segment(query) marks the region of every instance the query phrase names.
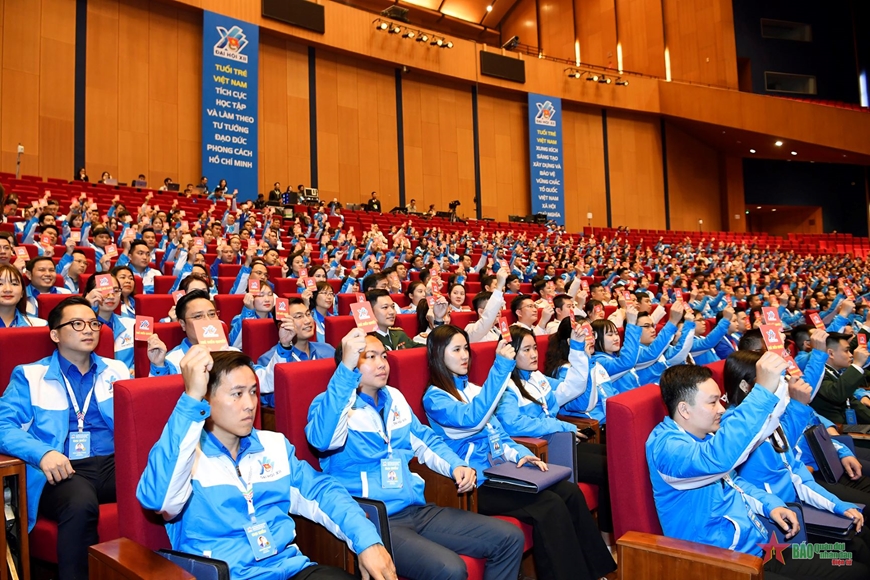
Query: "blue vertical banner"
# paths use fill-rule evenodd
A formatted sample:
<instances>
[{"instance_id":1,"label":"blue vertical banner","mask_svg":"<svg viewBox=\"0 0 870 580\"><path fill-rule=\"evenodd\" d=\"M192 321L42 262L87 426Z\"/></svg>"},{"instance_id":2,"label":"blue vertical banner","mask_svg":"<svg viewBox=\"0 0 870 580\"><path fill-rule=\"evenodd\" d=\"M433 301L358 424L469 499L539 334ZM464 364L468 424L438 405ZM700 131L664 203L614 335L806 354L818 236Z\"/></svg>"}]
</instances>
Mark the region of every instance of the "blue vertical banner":
<instances>
[{"instance_id":1,"label":"blue vertical banner","mask_svg":"<svg viewBox=\"0 0 870 580\"><path fill-rule=\"evenodd\" d=\"M544 213L550 219L561 225L565 223L563 170L562 125L561 99L537 94L528 93L529 122L529 139L531 194L532 214Z\"/></svg>"},{"instance_id":2,"label":"blue vertical banner","mask_svg":"<svg viewBox=\"0 0 870 580\"><path fill-rule=\"evenodd\" d=\"M204 10L203 45L202 133L202 175L207 176L210 189L216 187L221 179L226 179L229 192L238 189L238 200L256 199L258 191L258 138L257 133L258 111L258 64L259 30L255 25Z\"/></svg>"}]
</instances>

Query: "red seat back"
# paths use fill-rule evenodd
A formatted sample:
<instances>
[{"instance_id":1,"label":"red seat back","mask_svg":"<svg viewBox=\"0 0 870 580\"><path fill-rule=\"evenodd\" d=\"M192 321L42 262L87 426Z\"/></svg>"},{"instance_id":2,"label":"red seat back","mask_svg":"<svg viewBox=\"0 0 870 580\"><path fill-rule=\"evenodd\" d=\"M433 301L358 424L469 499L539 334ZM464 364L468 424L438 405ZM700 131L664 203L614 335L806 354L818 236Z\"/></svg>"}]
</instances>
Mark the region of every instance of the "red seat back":
<instances>
[{"instance_id":1,"label":"red seat back","mask_svg":"<svg viewBox=\"0 0 870 580\"><path fill-rule=\"evenodd\" d=\"M412 338L416 336L418 332L417 314L415 312L410 314L401 314L397 315L395 325L403 329L408 336Z\"/></svg>"},{"instance_id":2,"label":"red seat back","mask_svg":"<svg viewBox=\"0 0 870 580\"><path fill-rule=\"evenodd\" d=\"M392 351L387 353L390 370L388 384L400 390L408 402L415 415L424 423L428 423L422 404L422 398L429 385L429 370L427 362L427 348L415 348Z\"/></svg>"},{"instance_id":3,"label":"red seat back","mask_svg":"<svg viewBox=\"0 0 870 580\"><path fill-rule=\"evenodd\" d=\"M234 284L236 279L233 277L217 277L216 282L219 295L220 294L229 294Z\"/></svg>"},{"instance_id":4,"label":"red seat back","mask_svg":"<svg viewBox=\"0 0 870 580\"><path fill-rule=\"evenodd\" d=\"M218 277L231 277L235 278L238 274L241 269L241 264L229 264L220 263L218 266Z\"/></svg>"},{"instance_id":5,"label":"red seat back","mask_svg":"<svg viewBox=\"0 0 870 580\"><path fill-rule=\"evenodd\" d=\"M181 328L180 323L154 323L154 332L165 344L167 348L167 352L179 345L186 337L185 333ZM134 354L135 374L136 378L141 378L148 377L150 369L150 362L147 355L147 342L137 340L134 344Z\"/></svg>"},{"instance_id":6,"label":"red seat back","mask_svg":"<svg viewBox=\"0 0 870 580\"><path fill-rule=\"evenodd\" d=\"M166 276L154 276L154 295L169 294L176 280L175 276L168 275Z\"/></svg>"},{"instance_id":7,"label":"red seat back","mask_svg":"<svg viewBox=\"0 0 870 580\"><path fill-rule=\"evenodd\" d=\"M53 294L41 293L37 298L37 309L38 317L47 320L50 312L61 302L71 296L68 294Z\"/></svg>"},{"instance_id":8,"label":"red seat back","mask_svg":"<svg viewBox=\"0 0 870 580\"><path fill-rule=\"evenodd\" d=\"M175 303L173 297L168 294L160 294L156 293L152 295L142 295L136 297L136 314L140 316L152 316L156 322L168 316L169 311Z\"/></svg>"},{"instance_id":9,"label":"red seat back","mask_svg":"<svg viewBox=\"0 0 870 580\"><path fill-rule=\"evenodd\" d=\"M308 444L304 430L307 420L308 410L313 399L320 393L325 391L337 365L332 358L318 360L279 364L275 366L274 383L274 397L276 429L286 437L295 447L296 457L306 461L319 470L319 462L316 455L316 450Z\"/></svg>"},{"instance_id":10,"label":"red seat back","mask_svg":"<svg viewBox=\"0 0 870 580\"><path fill-rule=\"evenodd\" d=\"M350 315L350 304L357 302L357 298L355 294L337 294L336 298L338 306L338 312L340 316Z\"/></svg>"},{"instance_id":11,"label":"red seat back","mask_svg":"<svg viewBox=\"0 0 870 580\"><path fill-rule=\"evenodd\" d=\"M471 345L472 359L470 366L468 377L469 381L478 385L482 385L485 381L495 361L497 341L489 341L487 342L475 343Z\"/></svg>"},{"instance_id":12,"label":"red seat back","mask_svg":"<svg viewBox=\"0 0 870 580\"><path fill-rule=\"evenodd\" d=\"M220 311L219 317L228 327L231 325L233 318L241 313L244 305L244 294L216 294L214 300L216 309Z\"/></svg>"},{"instance_id":13,"label":"red seat back","mask_svg":"<svg viewBox=\"0 0 870 580\"><path fill-rule=\"evenodd\" d=\"M276 345L278 341L278 331L274 319L270 318L263 319L247 319L242 321L242 350L256 362L258 358Z\"/></svg>"},{"instance_id":14,"label":"red seat back","mask_svg":"<svg viewBox=\"0 0 870 580\"><path fill-rule=\"evenodd\" d=\"M32 363L51 355L55 350L56 344L51 340L48 327L22 327L3 329L0 333L0 388L0 396L4 392L9 383L13 369L18 365ZM100 333L100 342L95 352L99 356L114 359L114 338L111 328L104 325Z\"/></svg>"},{"instance_id":15,"label":"red seat back","mask_svg":"<svg viewBox=\"0 0 870 580\"><path fill-rule=\"evenodd\" d=\"M116 490L119 512L124 514L119 523L121 537L127 537L152 550L171 547L165 531L162 518L155 513L142 508L135 495L139 480L145 469L150 451L161 435L165 425L184 389L183 378L179 375L121 381L114 384L115 433L116 474Z\"/></svg>"},{"instance_id":16,"label":"red seat back","mask_svg":"<svg viewBox=\"0 0 870 580\"><path fill-rule=\"evenodd\" d=\"M610 480L620 484L611 486L611 503L613 510L614 535L618 539L629 530L662 535L662 530L656 512L645 452L645 444L651 432L667 415L658 385L647 385L607 399L607 428L608 472Z\"/></svg>"},{"instance_id":17,"label":"red seat back","mask_svg":"<svg viewBox=\"0 0 870 580\"><path fill-rule=\"evenodd\" d=\"M273 283L273 290L276 295L283 296L286 294L298 293L297 278L277 278L269 280Z\"/></svg>"},{"instance_id":18,"label":"red seat back","mask_svg":"<svg viewBox=\"0 0 870 580\"><path fill-rule=\"evenodd\" d=\"M326 317L324 334L326 343L338 348L342 339L356 324L352 316L348 315L346 316L334 316Z\"/></svg>"},{"instance_id":19,"label":"red seat back","mask_svg":"<svg viewBox=\"0 0 870 580\"><path fill-rule=\"evenodd\" d=\"M721 394L725 394L724 375L725 360L720 360L705 365L703 365L711 370L713 377L719 388Z\"/></svg>"},{"instance_id":20,"label":"red seat back","mask_svg":"<svg viewBox=\"0 0 870 580\"><path fill-rule=\"evenodd\" d=\"M463 329L469 324L477 320L479 315L474 311L463 311L459 312L450 312L450 323L453 325Z\"/></svg>"}]
</instances>

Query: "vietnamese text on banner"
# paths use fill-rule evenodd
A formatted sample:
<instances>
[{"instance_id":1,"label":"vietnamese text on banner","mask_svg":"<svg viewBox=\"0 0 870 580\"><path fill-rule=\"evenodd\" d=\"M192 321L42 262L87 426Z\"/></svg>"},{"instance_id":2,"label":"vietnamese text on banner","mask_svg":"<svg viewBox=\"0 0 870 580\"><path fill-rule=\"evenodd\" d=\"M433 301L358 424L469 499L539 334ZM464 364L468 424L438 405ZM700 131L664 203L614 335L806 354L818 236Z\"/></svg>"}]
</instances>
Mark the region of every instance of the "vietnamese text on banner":
<instances>
[{"instance_id":1,"label":"vietnamese text on banner","mask_svg":"<svg viewBox=\"0 0 870 580\"><path fill-rule=\"evenodd\" d=\"M562 125L561 99L530 93L528 97L529 119L529 140L531 191L531 205L533 214L543 213L550 219L561 225L565 225L563 172Z\"/></svg>"},{"instance_id":2,"label":"vietnamese text on banner","mask_svg":"<svg viewBox=\"0 0 870 580\"><path fill-rule=\"evenodd\" d=\"M209 189L214 189L222 178L227 181L228 192L238 189L238 200L256 199L258 191L257 143L258 99L258 51L259 29L255 25L204 10L203 47L202 137L202 174L208 178Z\"/></svg>"}]
</instances>

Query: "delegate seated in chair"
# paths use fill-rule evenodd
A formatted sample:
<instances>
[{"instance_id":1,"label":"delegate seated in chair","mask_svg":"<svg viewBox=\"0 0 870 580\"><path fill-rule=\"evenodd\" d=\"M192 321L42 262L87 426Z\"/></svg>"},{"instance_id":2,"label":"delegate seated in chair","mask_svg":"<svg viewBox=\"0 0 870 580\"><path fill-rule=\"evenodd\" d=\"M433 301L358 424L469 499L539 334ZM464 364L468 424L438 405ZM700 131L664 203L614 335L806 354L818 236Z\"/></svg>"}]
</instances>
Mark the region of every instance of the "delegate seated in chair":
<instances>
[{"instance_id":1,"label":"delegate seated in chair","mask_svg":"<svg viewBox=\"0 0 870 580\"><path fill-rule=\"evenodd\" d=\"M20 458L27 463L28 528L32 530L38 515L58 523L58 566L61 579L88 579L88 547L99 542L97 527L100 504L115 502L113 385L115 381L129 378L129 371L124 363L95 355L102 324L87 301L78 295L63 300L49 315L50 338L57 344L57 350L49 357L14 369L9 385L0 401L0 452Z\"/></svg>"},{"instance_id":2,"label":"delegate seated in chair","mask_svg":"<svg viewBox=\"0 0 870 580\"><path fill-rule=\"evenodd\" d=\"M786 366L781 356L768 352L759 361L755 386L740 406L719 425L725 411L720 402L721 393L708 368L691 365L681 365L667 369L661 377L661 393L669 415L651 433L646 444L646 454L657 512L665 535L704 543L761 557L764 552L759 545L767 543L770 538L759 517L765 515L787 531L786 538L792 538L799 530L797 515L786 507L781 499L753 485L736 474L735 469L758 443L769 437L776 428L789 400L786 384L779 381ZM829 561L793 559L791 550L783 550L764 564L765 580L788 578L864 578L863 570L832 567ZM777 559L778 555L784 558L784 564Z\"/></svg>"},{"instance_id":3,"label":"delegate seated in chair","mask_svg":"<svg viewBox=\"0 0 870 580\"><path fill-rule=\"evenodd\" d=\"M487 559L484 578L488 580L512 579L517 577L523 552L524 536L519 528L503 521L466 511L427 504L424 498L424 482L409 470L409 461L415 456L433 470L456 481L459 493L469 492L475 487L476 473L429 428L420 423L399 389L387 386L389 371L386 348L378 338L354 328L342 341L342 358L325 392L315 398L309 410L306 435L310 443L325 454L320 462L324 472L335 476L353 495L378 499L386 504L397 571L401 577L434 580L461 580L467 577L466 567L457 552L473 557Z\"/></svg>"},{"instance_id":4,"label":"delegate seated in chair","mask_svg":"<svg viewBox=\"0 0 870 580\"><path fill-rule=\"evenodd\" d=\"M359 555L359 568L376 579L395 580L395 568L373 524L338 482L295 457L294 448L282 434L253 429L258 393L257 380L251 359L243 353L232 351L211 353L201 345L192 346L179 363L186 387L153 451L137 488L137 497L145 509L154 510L163 516L173 549L225 561L234 579L352 579L342 570L315 565L295 547L295 524L289 513L306 516L330 530Z\"/></svg>"}]
</instances>

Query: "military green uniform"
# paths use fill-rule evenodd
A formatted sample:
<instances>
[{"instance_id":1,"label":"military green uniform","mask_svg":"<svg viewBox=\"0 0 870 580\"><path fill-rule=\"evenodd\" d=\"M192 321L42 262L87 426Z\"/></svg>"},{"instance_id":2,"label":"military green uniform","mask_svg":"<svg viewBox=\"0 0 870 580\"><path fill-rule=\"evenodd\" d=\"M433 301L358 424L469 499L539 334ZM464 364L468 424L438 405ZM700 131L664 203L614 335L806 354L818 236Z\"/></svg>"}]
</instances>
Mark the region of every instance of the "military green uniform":
<instances>
[{"instance_id":1,"label":"military green uniform","mask_svg":"<svg viewBox=\"0 0 870 580\"><path fill-rule=\"evenodd\" d=\"M368 334L379 339L387 350L399 350L409 348L416 348L424 345L414 342L412 338L407 335L401 327L391 327L386 335L376 331Z\"/></svg>"}]
</instances>

